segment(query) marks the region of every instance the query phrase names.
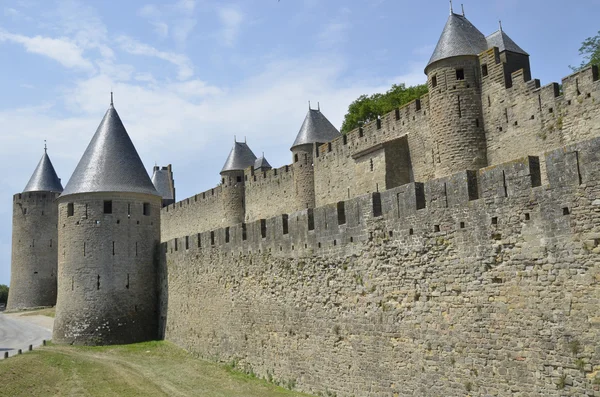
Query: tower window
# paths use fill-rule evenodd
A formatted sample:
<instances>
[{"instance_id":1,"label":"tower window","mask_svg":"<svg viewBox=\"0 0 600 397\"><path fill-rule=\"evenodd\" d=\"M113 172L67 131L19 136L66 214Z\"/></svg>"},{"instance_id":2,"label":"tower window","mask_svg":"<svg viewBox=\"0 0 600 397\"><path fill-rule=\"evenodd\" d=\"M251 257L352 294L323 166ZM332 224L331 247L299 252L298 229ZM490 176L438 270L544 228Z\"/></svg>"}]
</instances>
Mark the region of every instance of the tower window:
<instances>
[{"instance_id":1,"label":"tower window","mask_svg":"<svg viewBox=\"0 0 600 397\"><path fill-rule=\"evenodd\" d=\"M294 162L298 162L298 156L296 153L294 156Z\"/></svg>"},{"instance_id":2,"label":"tower window","mask_svg":"<svg viewBox=\"0 0 600 397\"><path fill-rule=\"evenodd\" d=\"M69 217L74 215L74 203L68 203L67 208L67 216Z\"/></svg>"},{"instance_id":3,"label":"tower window","mask_svg":"<svg viewBox=\"0 0 600 397\"><path fill-rule=\"evenodd\" d=\"M143 215L145 216L149 216L150 214L150 203L143 203Z\"/></svg>"},{"instance_id":4,"label":"tower window","mask_svg":"<svg viewBox=\"0 0 600 397\"><path fill-rule=\"evenodd\" d=\"M237 179L236 179L238 183L242 182L242 177L241 176L237 176Z\"/></svg>"},{"instance_id":5,"label":"tower window","mask_svg":"<svg viewBox=\"0 0 600 397\"><path fill-rule=\"evenodd\" d=\"M459 80L464 80L465 78L464 69L457 69L456 72L456 79Z\"/></svg>"},{"instance_id":6,"label":"tower window","mask_svg":"<svg viewBox=\"0 0 600 397\"><path fill-rule=\"evenodd\" d=\"M107 200L105 201L104 202L104 213L107 214L112 214L112 202L111 200Z\"/></svg>"},{"instance_id":7,"label":"tower window","mask_svg":"<svg viewBox=\"0 0 600 397\"><path fill-rule=\"evenodd\" d=\"M373 159L370 159L370 171L373 171L374 170L374 166Z\"/></svg>"},{"instance_id":8,"label":"tower window","mask_svg":"<svg viewBox=\"0 0 600 397\"><path fill-rule=\"evenodd\" d=\"M437 87L438 82L437 81L437 75L434 75L432 78L431 83L433 88Z\"/></svg>"},{"instance_id":9,"label":"tower window","mask_svg":"<svg viewBox=\"0 0 600 397\"><path fill-rule=\"evenodd\" d=\"M488 76L488 66L487 64L483 64L482 67L482 74L484 77Z\"/></svg>"}]
</instances>

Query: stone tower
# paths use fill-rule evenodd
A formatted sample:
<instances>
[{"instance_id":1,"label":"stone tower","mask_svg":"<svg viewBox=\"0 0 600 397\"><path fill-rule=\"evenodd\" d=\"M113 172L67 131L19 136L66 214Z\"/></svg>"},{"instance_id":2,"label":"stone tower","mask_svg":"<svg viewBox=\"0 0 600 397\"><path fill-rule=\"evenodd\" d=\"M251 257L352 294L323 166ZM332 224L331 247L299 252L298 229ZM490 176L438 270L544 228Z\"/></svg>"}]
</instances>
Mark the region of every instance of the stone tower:
<instances>
[{"instance_id":1,"label":"stone tower","mask_svg":"<svg viewBox=\"0 0 600 397\"><path fill-rule=\"evenodd\" d=\"M245 184L244 169L254 165L257 158L249 147L245 142L238 142L234 139L234 145L220 173L222 185L221 200L224 215L223 226L238 224L244 222L245 212Z\"/></svg>"},{"instance_id":2,"label":"stone tower","mask_svg":"<svg viewBox=\"0 0 600 397\"><path fill-rule=\"evenodd\" d=\"M313 158L315 147L321 144L326 143L342 135L321 112L320 107L317 109L311 109L309 105L309 110L298 134L291 148L293 159L294 196L295 204L292 211L315 207L315 196L314 177Z\"/></svg>"},{"instance_id":3,"label":"stone tower","mask_svg":"<svg viewBox=\"0 0 600 397\"><path fill-rule=\"evenodd\" d=\"M162 207L167 206L174 203L176 199L174 182L172 168L171 164L167 165L169 166L163 167L155 166L153 170L153 174L151 180L156 189L162 197Z\"/></svg>"},{"instance_id":4,"label":"stone tower","mask_svg":"<svg viewBox=\"0 0 600 397\"><path fill-rule=\"evenodd\" d=\"M11 273L11 283L7 306L7 310L17 310L45 306L54 306L56 302L57 286L57 249L58 245L57 228L58 216L56 199L64 189L45 150L40 161L23 192L13 196L13 219Z\"/></svg>"},{"instance_id":5,"label":"stone tower","mask_svg":"<svg viewBox=\"0 0 600 397\"><path fill-rule=\"evenodd\" d=\"M58 291L53 340L58 343L97 345L132 343L156 339L158 331L157 306L157 267L160 237L160 213L162 198L154 187L124 126L111 101L109 108L58 201L59 220Z\"/></svg>"},{"instance_id":6,"label":"stone tower","mask_svg":"<svg viewBox=\"0 0 600 397\"><path fill-rule=\"evenodd\" d=\"M435 176L439 177L463 170L483 168L487 165L486 147L481 100L481 75L478 54L488 49L485 36L462 15L451 13L433 54L425 70L428 77L430 104L430 117L434 148Z\"/></svg>"}]
</instances>

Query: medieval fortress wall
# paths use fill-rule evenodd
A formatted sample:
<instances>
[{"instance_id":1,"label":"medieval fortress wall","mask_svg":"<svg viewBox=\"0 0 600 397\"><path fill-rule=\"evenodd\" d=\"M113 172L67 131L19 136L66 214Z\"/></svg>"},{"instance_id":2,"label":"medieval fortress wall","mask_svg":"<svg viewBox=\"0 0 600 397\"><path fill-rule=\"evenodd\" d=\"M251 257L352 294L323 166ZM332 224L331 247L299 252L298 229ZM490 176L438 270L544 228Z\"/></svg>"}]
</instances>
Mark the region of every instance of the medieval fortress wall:
<instances>
[{"instance_id":1,"label":"medieval fortress wall","mask_svg":"<svg viewBox=\"0 0 600 397\"><path fill-rule=\"evenodd\" d=\"M488 165L496 165L525 155L540 155L549 150L600 135L600 85L597 68L590 67L563 79L561 87L556 82L540 88L539 80L524 81L524 70L515 71L506 79L506 64L502 63L497 50L492 49L480 55L480 63L487 66L488 76L480 76L483 117L470 119L469 124L484 126ZM428 94L423 97L358 128L331 142L314 147L314 188L317 207L371 192L383 191L409 182L430 180L435 177L441 162L439 148L448 145L447 141L433 134L430 124L432 110ZM280 168L264 172L255 172L250 168L245 171L246 192L243 202L245 206L245 221L249 222L297 210L293 198L303 188L294 185L293 175L297 162ZM218 187L168 206L163 210L162 241L223 226L227 221L217 195ZM460 91L460 85L466 83L454 80L449 90ZM454 108L457 103L448 103Z\"/></svg>"},{"instance_id":2,"label":"medieval fortress wall","mask_svg":"<svg viewBox=\"0 0 600 397\"><path fill-rule=\"evenodd\" d=\"M186 201L162 209L164 263L162 308L165 338L203 357L236 364L259 375L306 390L340 396L367 395L517 395L574 396L598 394L600 304L599 220L600 85L597 68L590 67L545 87L530 78L522 57L515 59L495 48L479 54L477 67L459 58L428 73L429 94L330 142L314 146L312 158L294 157L292 165L259 173L251 167L244 171L244 223L221 219ZM313 164L315 208L302 208L295 199L301 180L294 173ZM191 219L205 219L206 228L193 226ZM463 68L464 78L456 79L457 68ZM224 179L223 190L233 182Z\"/></svg>"},{"instance_id":3,"label":"medieval fortress wall","mask_svg":"<svg viewBox=\"0 0 600 397\"><path fill-rule=\"evenodd\" d=\"M23 193L14 196L12 279L9 307L24 307L57 303L54 340L62 343L93 344L129 343L163 337L203 357L230 363L282 384L330 396L438 396L489 395L600 396L600 125L600 81L597 67L589 67L547 87L530 78L529 56L501 30L485 38L465 17L452 12L426 71L430 93L342 136L318 109L310 109L291 149L292 163L273 170L264 157L257 159L245 142L236 142L221 172L219 186L176 203L171 167L156 167L151 181L112 103L64 190L46 151Z\"/></svg>"},{"instance_id":4,"label":"medieval fortress wall","mask_svg":"<svg viewBox=\"0 0 600 397\"><path fill-rule=\"evenodd\" d=\"M168 240L163 246L168 294L163 297L166 316L166 338L205 358L233 363L262 376L307 390L341 396L384 395L463 396L469 389L476 395L513 395L577 396L596 395L594 377L600 363L600 352L597 348L600 294L600 246L600 138L551 151L544 157L526 157L473 172L466 171L423 183L414 183L309 210ZM547 184L542 185L541 168L547 169Z\"/></svg>"}]
</instances>

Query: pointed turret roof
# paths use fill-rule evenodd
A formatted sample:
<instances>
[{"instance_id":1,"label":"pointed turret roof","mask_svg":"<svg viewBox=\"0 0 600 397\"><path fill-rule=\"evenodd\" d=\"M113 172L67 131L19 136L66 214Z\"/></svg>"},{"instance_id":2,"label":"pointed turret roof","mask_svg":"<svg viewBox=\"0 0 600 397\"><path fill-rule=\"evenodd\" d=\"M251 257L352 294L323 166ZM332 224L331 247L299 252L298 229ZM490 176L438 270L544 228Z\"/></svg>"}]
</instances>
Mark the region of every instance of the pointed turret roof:
<instances>
[{"instance_id":1,"label":"pointed turret roof","mask_svg":"<svg viewBox=\"0 0 600 397\"><path fill-rule=\"evenodd\" d=\"M440 60L456 56L477 55L488 49L486 39L484 35L463 15L456 14L451 12L443 31L432 56L427 65L428 67L433 63Z\"/></svg>"},{"instance_id":2,"label":"pointed turret roof","mask_svg":"<svg viewBox=\"0 0 600 397\"><path fill-rule=\"evenodd\" d=\"M268 162L264 156L264 153L260 158L256 159L255 163L254 164L254 169L257 170L266 169L264 170L272 169L271 165Z\"/></svg>"},{"instance_id":3,"label":"pointed turret roof","mask_svg":"<svg viewBox=\"0 0 600 397\"><path fill-rule=\"evenodd\" d=\"M310 109L310 107L308 112L297 136L291 148L294 148L301 145L328 142L340 136L340 133L325 116L321 113L320 109Z\"/></svg>"},{"instance_id":4,"label":"pointed turret roof","mask_svg":"<svg viewBox=\"0 0 600 397\"><path fill-rule=\"evenodd\" d=\"M526 52L519 46L505 33L503 29L498 30L486 38L488 44L488 48L499 47L499 52L508 51L529 56L530 55Z\"/></svg>"},{"instance_id":5,"label":"pointed turret roof","mask_svg":"<svg viewBox=\"0 0 600 397\"><path fill-rule=\"evenodd\" d=\"M45 148L44 153L23 192L32 192L45 191L61 193L63 189L60 178L59 179Z\"/></svg>"},{"instance_id":6,"label":"pointed turret roof","mask_svg":"<svg viewBox=\"0 0 600 397\"><path fill-rule=\"evenodd\" d=\"M100 192L127 192L159 195L151 181L149 176L112 102L110 106L66 186L62 196L79 193Z\"/></svg>"},{"instance_id":7,"label":"pointed turret roof","mask_svg":"<svg viewBox=\"0 0 600 397\"><path fill-rule=\"evenodd\" d=\"M240 142L234 141L234 145L221 171L221 173L229 171L242 171L246 168L255 164L256 157L252 151L249 147L245 142Z\"/></svg>"}]
</instances>

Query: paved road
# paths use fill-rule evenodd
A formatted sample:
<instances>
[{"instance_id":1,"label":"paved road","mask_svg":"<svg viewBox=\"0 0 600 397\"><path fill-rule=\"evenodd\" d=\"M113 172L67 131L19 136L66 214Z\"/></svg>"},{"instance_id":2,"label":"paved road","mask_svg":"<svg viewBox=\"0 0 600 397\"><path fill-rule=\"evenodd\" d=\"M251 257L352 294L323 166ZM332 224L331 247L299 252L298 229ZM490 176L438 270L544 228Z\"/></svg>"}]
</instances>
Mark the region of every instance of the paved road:
<instances>
[{"instance_id":1,"label":"paved road","mask_svg":"<svg viewBox=\"0 0 600 397\"><path fill-rule=\"evenodd\" d=\"M18 349L22 349L23 353L27 351L29 345L38 346L42 345L44 339L49 341L52 336L52 331L48 324L41 319L35 317L43 317L39 316L21 317L16 314L4 314L0 313L0 360L4 358L4 352L8 351L10 356L17 354ZM44 324L44 326L38 324Z\"/></svg>"}]
</instances>

